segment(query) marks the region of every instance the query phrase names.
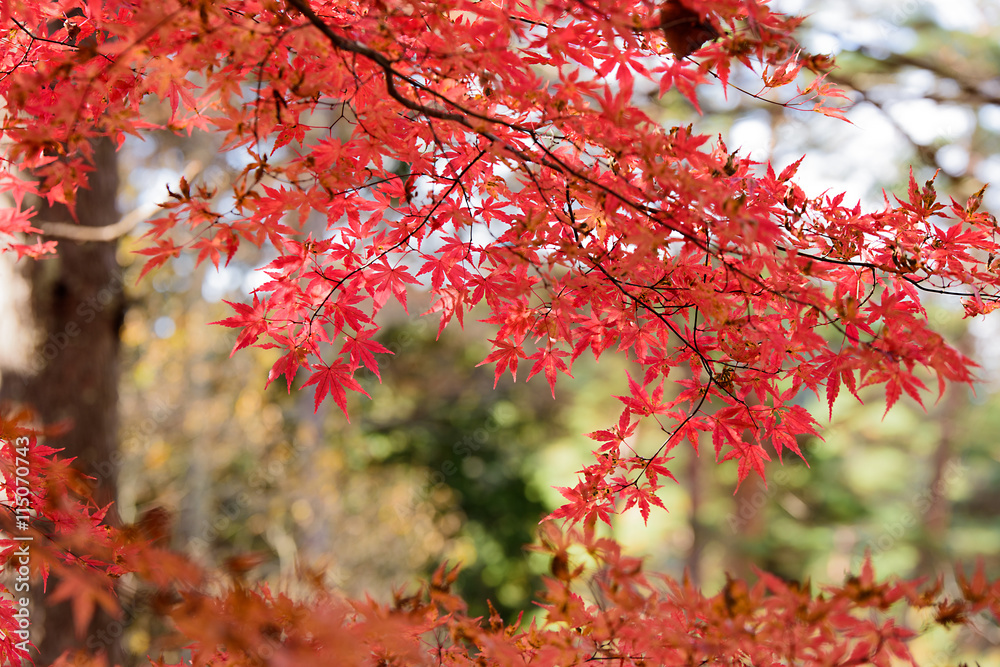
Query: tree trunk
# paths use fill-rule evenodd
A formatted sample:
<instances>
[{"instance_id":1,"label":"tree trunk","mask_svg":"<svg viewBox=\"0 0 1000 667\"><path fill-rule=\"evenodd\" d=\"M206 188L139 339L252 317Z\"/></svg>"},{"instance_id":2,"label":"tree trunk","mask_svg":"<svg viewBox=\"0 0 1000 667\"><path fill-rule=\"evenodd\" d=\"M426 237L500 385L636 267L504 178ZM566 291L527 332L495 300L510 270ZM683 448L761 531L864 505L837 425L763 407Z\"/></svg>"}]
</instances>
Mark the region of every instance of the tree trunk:
<instances>
[{"instance_id":1,"label":"tree trunk","mask_svg":"<svg viewBox=\"0 0 1000 667\"><path fill-rule=\"evenodd\" d=\"M687 471L688 479L687 483L691 502L689 523L692 534L691 544L686 561L686 570L693 585L701 587L701 558L707 538L705 527L702 518L703 509L702 505L703 487L704 482L702 477L700 457L692 451L688 463Z\"/></svg>"},{"instance_id":2,"label":"tree trunk","mask_svg":"<svg viewBox=\"0 0 1000 667\"><path fill-rule=\"evenodd\" d=\"M61 240L56 258L33 262L21 268L31 287L31 300L37 345L27 367L4 373L0 391L0 400L31 405L42 424L67 423L71 428L61 436L49 438L48 444L62 449L61 458L74 458L77 469L95 479L94 500L104 506L116 498L116 471L121 458L117 448L119 351L119 332L124 316L123 279L116 257L116 242L79 243ZM75 636L71 604L67 601L50 606L38 601L32 639L40 651L35 664L51 664L66 650L105 651L112 663L123 661L119 643L123 627L98 609L84 638ZM115 223L117 216L115 201L118 187L117 156L110 142L102 139L95 147L95 170L90 176L90 190L78 192L77 214L80 225L97 227ZM69 222L70 217L63 207L41 208L42 220ZM112 508L107 521L118 521ZM49 593L57 582L49 580ZM40 633L37 621L44 618Z\"/></svg>"},{"instance_id":3,"label":"tree trunk","mask_svg":"<svg viewBox=\"0 0 1000 667\"><path fill-rule=\"evenodd\" d=\"M920 557L916 571L917 576L936 577L939 573L939 565L946 559L951 508L951 503L948 497L948 486L954 471L954 446L962 411L967 400L968 388L958 385L948 387L938 411L939 435L936 448L931 460L931 481L927 488L917 496L917 509L922 512L923 534L919 544ZM963 354L971 354L970 335L967 328L958 340L957 347Z\"/></svg>"}]
</instances>

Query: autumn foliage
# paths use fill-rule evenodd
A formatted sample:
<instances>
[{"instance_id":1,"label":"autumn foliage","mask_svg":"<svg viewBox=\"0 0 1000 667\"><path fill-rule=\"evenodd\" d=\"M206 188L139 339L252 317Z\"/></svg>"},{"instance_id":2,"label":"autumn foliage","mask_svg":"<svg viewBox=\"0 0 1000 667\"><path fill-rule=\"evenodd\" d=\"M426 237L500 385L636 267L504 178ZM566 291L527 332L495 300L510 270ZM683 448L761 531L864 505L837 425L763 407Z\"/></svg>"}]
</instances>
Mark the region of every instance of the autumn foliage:
<instances>
[{"instance_id":1,"label":"autumn foliage","mask_svg":"<svg viewBox=\"0 0 1000 667\"><path fill-rule=\"evenodd\" d=\"M647 516L669 471L671 449L710 437L716 460L737 466L740 483L786 453L801 457L799 438L817 433L817 424L796 398L807 391L832 405L839 392L884 387L887 410L904 394L922 402L928 371L938 384L971 382L971 362L929 327L920 294L958 294L971 317L994 309L1000 288L996 218L980 208L982 192L964 202L940 202L931 180L869 212L833 193L810 199L794 181L797 162L777 172L689 126L663 128L636 103L643 94L682 95L698 108L697 85L715 81L726 87L732 67L750 68L760 76L758 95L803 112L842 117L838 90L825 80L828 58L804 52L792 35L800 19L775 14L756 0L553 0L549 2L425 0L108 0L103 2L7 0L3 5L3 187L16 205L0 212L0 232L20 235L9 249L33 257L58 250L33 227L32 196L71 206L87 181L94 140L153 132L210 133L246 164L228 185L182 179L147 226L143 275L186 251L217 266L229 262L243 243L274 248L264 284L220 324L238 331L234 353L253 345L279 353L267 381L313 389L317 405L330 397L347 415L347 392L364 392L355 375L365 369L379 375L378 311L416 287L431 290L442 330L482 306L495 333L485 360L501 375L544 376L552 390L582 354L621 353L636 364L618 422L592 434L596 454L560 507L543 527L542 548L553 556L553 574L542 597L548 623L523 626L466 617L443 569L422 593L385 604L344 600L319 586L309 599L295 599L243 582L238 564L228 573L207 573L159 546L156 516L119 530L104 528L81 480L40 446L33 451L37 544L47 545L34 573L61 572L61 594L77 601L82 628L97 605L115 609L111 581L131 571L157 587L156 605L201 664L714 664L889 665L891 656L905 658L911 631L895 623L899 606L926 609L938 624L961 623L977 612L1000 613L1000 588L977 571L956 600L907 582L878 582L868 566L841 586L820 591L762 574L754 586L732 580L719 595L705 596L686 583L654 578L594 526L633 506ZM635 451L625 443L644 419L659 425L664 439L656 451ZM584 578L595 586L589 598L580 597ZM16 656L9 631L1 649ZM17 625L0 609L3 630ZM301 231L318 219L322 233Z\"/></svg>"}]
</instances>

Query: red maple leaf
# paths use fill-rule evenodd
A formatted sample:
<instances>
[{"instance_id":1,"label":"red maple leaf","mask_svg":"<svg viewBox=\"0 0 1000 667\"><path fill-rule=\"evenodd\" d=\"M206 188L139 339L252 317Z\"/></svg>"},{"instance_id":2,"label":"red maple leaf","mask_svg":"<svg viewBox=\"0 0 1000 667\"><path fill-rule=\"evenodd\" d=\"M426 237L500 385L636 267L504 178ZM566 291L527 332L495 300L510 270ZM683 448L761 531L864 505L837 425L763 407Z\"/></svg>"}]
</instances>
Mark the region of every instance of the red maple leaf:
<instances>
[{"instance_id":1,"label":"red maple leaf","mask_svg":"<svg viewBox=\"0 0 1000 667\"><path fill-rule=\"evenodd\" d=\"M261 335L268 331L268 323L267 318L268 306L266 301L261 301L255 292L252 304L246 304L224 301L239 313L226 319L210 323L235 328L242 327L230 355L231 356L237 351L255 343Z\"/></svg>"},{"instance_id":2,"label":"red maple leaf","mask_svg":"<svg viewBox=\"0 0 1000 667\"><path fill-rule=\"evenodd\" d=\"M490 339L494 346L494 350L488 354L486 358L476 366L478 367L490 363L496 363L494 387L495 388L503 372L509 368L513 380L516 381L516 374L519 358L526 358L521 347L512 343L505 339Z\"/></svg>"},{"instance_id":3,"label":"red maple leaf","mask_svg":"<svg viewBox=\"0 0 1000 667\"><path fill-rule=\"evenodd\" d=\"M525 381L529 380L540 371L544 371L546 379L548 381L553 398L555 398L555 392L554 390L558 372L562 372L571 377L566 364L561 358L570 356L568 352L561 350L551 345L539 350L533 354L526 358L530 360L534 359L535 361Z\"/></svg>"},{"instance_id":4,"label":"red maple leaf","mask_svg":"<svg viewBox=\"0 0 1000 667\"><path fill-rule=\"evenodd\" d=\"M304 388L315 384L315 410L318 410L320 405L327 394L331 396L344 413L345 417L350 420L346 403L346 390L350 389L371 398L369 394L353 379L353 368L339 359L332 364L313 366L313 373L303 386Z\"/></svg>"},{"instance_id":5,"label":"red maple leaf","mask_svg":"<svg viewBox=\"0 0 1000 667\"><path fill-rule=\"evenodd\" d=\"M377 310L381 309L388 300L390 295L394 295L406 311L407 306L406 295L406 284L420 284L403 265L392 267L384 259L367 271L367 290L371 293Z\"/></svg>"},{"instance_id":6,"label":"red maple leaf","mask_svg":"<svg viewBox=\"0 0 1000 667\"><path fill-rule=\"evenodd\" d=\"M394 354L377 341L369 340L378 331L377 327L366 331L362 331L354 336L347 336L346 341L342 349L342 353L348 353L350 360L350 366L352 370L362 365L369 369L381 381L378 363L374 355L376 353Z\"/></svg>"}]
</instances>

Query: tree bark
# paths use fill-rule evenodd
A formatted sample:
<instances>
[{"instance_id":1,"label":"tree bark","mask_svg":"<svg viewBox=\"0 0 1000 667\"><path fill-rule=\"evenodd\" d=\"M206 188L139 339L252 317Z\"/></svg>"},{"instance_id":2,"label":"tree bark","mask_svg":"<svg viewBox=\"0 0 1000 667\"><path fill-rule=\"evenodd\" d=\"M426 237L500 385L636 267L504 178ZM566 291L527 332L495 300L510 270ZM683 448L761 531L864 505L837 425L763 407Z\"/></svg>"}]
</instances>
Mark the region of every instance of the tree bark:
<instances>
[{"instance_id":1,"label":"tree bark","mask_svg":"<svg viewBox=\"0 0 1000 667\"><path fill-rule=\"evenodd\" d=\"M954 461L954 447L962 411L967 401L968 388L958 385L953 385L948 388L938 410L939 436L931 461L931 482L919 497L918 501L923 509L923 534L919 544L920 556L916 571L918 576L936 577L939 572L939 565L947 557L946 549L951 513L951 503L948 496L948 487ZM957 348L964 354L971 354L970 335L966 327L958 341Z\"/></svg>"},{"instance_id":2,"label":"tree bark","mask_svg":"<svg viewBox=\"0 0 1000 667\"><path fill-rule=\"evenodd\" d=\"M77 469L94 479L94 500L103 506L116 498L117 470L120 459L117 440L118 417L119 331L124 317L123 279L116 257L117 241L90 243L60 241L57 258L32 262L21 268L29 283L37 346L26 368L4 373L0 387L0 400L32 406L41 424L65 423L71 427L59 437L51 437L47 444L62 449L61 458L74 458ZM47 606L42 599L38 604L32 639L39 650L36 664L50 664L66 651L105 651L112 664L122 662L120 641L122 626L98 609L84 637L75 636L71 604L67 601ZM90 177L90 190L78 192L77 216L80 226L100 227L117 221L116 196L118 188L117 157L112 143L104 139L95 145L95 170ZM41 219L69 221L70 217L63 207L41 207ZM118 521L112 507L106 521ZM44 617L40 633L36 620ZM57 583L49 580L49 593Z\"/></svg>"},{"instance_id":3,"label":"tree bark","mask_svg":"<svg viewBox=\"0 0 1000 667\"><path fill-rule=\"evenodd\" d=\"M686 561L686 571L693 585L701 587L701 558L707 538L704 524L702 520L702 508L703 485L700 457L692 451L688 462L687 471L688 478L687 482L691 503L689 519L692 535L691 544Z\"/></svg>"}]
</instances>

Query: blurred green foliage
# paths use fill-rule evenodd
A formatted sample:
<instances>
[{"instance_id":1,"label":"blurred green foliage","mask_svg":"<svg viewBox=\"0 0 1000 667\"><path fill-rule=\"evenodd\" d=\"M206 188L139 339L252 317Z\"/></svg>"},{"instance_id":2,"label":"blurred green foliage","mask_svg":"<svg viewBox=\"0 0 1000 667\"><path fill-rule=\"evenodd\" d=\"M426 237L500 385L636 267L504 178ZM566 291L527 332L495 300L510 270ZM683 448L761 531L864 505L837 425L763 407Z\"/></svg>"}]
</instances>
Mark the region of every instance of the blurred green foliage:
<instances>
[{"instance_id":1,"label":"blurred green foliage","mask_svg":"<svg viewBox=\"0 0 1000 667\"><path fill-rule=\"evenodd\" d=\"M428 321L392 326L381 331L380 341L395 354L382 363L382 383L363 383L373 399L358 410L359 434L335 436L333 446L352 450L356 468L377 476L384 467L399 466L421 470L426 481L420 495L447 499L439 505L439 513L457 512L451 537L462 546L453 555L465 561L457 584L474 615L488 615L487 598L507 617L516 617L539 588L539 564L531 569L523 547L534 540L536 523L552 509L545 506L532 475L539 451L561 432L558 403L549 396L547 387L538 380L523 387L504 381L494 390L492 368L475 368L488 351L480 343L450 331L435 340ZM399 507L404 516L411 508ZM427 562L429 570L439 564Z\"/></svg>"},{"instance_id":2,"label":"blurred green foliage","mask_svg":"<svg viewBox=\"0 0 1000 667\"><path fill-rule=\"evenodd\" d=\"M328 404L314 414L310 392L287 395L283 386L262 387L274 353L245 349L230 359L232 332L205 325L230 314L218 298L245 299L247 271L268 259L242 250L231 267L218 274L181 258L130 289L131 306L124 330L125 354L120 508L127 521L157 505L173 509L178 542L216 563L239 551L258 550L270 556L253 575L283 581L302 563L318 568L347 594L385 596L446 560L464 563L459 586L475 614L484 614L487 597L510 619L527 605L547 564L524 553L538 520L561 502L553 486L571 484L592 443L581 434L608 427L616 418L627 362L605 357L599 366L583 355L553 401L544 382L493 385L492 367L475 368L485 355L486 328L467 319L467 332L452 328L437 341L435 319L404 320L403 313L385 312L381 342L396 354L382 359L382 383L370 375L363 381L373 400L350 398L351 422ZM615 518L615 531L633 552L647 555L649 568L677 575L696 567L707 590L720 588L727 572L752 577L756 565L792 580L840 581L870 550L878 573L945 575L948 586L953 563L984 556L989 574L1000 575L1000 446L1000 377L995 324L963 321L959 304L928 298L929 315L938 328L983 364L976 394L957 386L925 411L907 399L885 416L882 396L862 392L863 405L843 392L827 427L825 397L800 397L821 422L823 438L800 443L809 465L794 458L770 465L768 486L751 477L735 495L736 467L715 464L709 442L696 460L688 447L678 447L671 469L681 482L661 492L670 513L655 512L645 527L635 514ZM882 200L881 188L902 193L911 162L921 182L941 167L938 194L961 201L1000 171L1000 90L1000 33L994 23L959 30L930 2L786 2L809 15L801 36L806 48L836 52L840 68L830 76L852 91L854 125L782 108L733 91L701 89L702 118L679 96L649 102L650 114L669 124L695 122L695 131L722 135L728 144L783 166L806 154L800 180L812 195L843 189L872 206ZM930 637L923 655L957 663L963 644L974 659L1000 654L1000 628L983 620L976 636ZM147 147L131 156L138 174L177 169L188 146L171 144L160 151ZM638 451L655 451L665 434L644 423L634 444ZM133 650L144 652L157 631L138 620L130 631ZM919 128L906 110L926 106L927 118ZM134 180L124 198L139 196L145 185ZM987 190L986 205L997 211L1000 195ZM423 295L413 294L410 308L421 311ZM132 285L138 270L130 264L125 284ZM974 3L997 14L995 2ZM135 262L125 247L122 262Z\"/></svg>"}]
</instances>

